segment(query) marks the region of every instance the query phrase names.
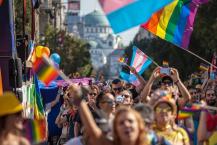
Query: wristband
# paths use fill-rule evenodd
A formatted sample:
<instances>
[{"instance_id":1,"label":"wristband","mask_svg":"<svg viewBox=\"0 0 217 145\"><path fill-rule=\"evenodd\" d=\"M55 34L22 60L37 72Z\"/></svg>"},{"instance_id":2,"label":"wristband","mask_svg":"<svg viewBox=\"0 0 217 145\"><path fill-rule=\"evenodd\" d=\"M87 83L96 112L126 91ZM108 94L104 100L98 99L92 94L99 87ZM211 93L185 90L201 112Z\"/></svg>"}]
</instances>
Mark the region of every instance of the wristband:
<instances>
[{"instance_id":1,"label":"wristband","mask_svg":"<svg viewBox=\"0 0 217 145\"><path fill-rule=\"evenodd\" d=\"M177 80L173 83L177 84L181 81L179 80Z\"/></svg>"}]
</instances>

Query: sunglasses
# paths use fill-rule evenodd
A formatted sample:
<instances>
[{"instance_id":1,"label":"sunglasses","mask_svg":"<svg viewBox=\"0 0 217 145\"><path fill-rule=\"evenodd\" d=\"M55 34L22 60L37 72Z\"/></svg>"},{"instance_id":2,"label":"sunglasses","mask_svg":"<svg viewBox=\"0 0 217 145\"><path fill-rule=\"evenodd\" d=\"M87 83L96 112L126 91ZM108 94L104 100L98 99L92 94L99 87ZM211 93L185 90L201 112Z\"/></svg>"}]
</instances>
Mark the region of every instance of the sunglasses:
<instances>
[{"instance_id":1,"label":"sunglasses","mask_svg":"<svg viewBox=\"0 0 217 145\"><path fill-rule=\"evenodd\" d=\"M213 94L207 94L207 96L215 96L214 92Z\"/></svg>"},{"instance_id":2,"label":"sunglasses","mask_svg":"<svg viewBox=\"0 0 217 145\"><path fill-rule=\"evenodd\" d=\"M167 85L172 86L173 84L174 83L169 81L165 81L161 83L164 85Z\"/></svg>"},{"instance_id":3,"label":"sunglasses","mask_svg":"<svg viewBox=\"0 0 217 145\"><path fill-rule=\"evenodd\" d=\"M96 96L98 94L94 93L89 93L90 96Z\"/></svg>"},{"instance_id":4,"label":"sunglasses","mask_svg":"<svg viewBox=\"0 0 217 145\"><path fill-rule=\"evenodd\" d=\"M163 108L157 107L155 110L156 113L163 113L172 112L172 109L170 107L166 108Z\"/></svg>"},{"instance_id":5,"label":"sunglasses","mask_svg":"<svg viewBox=\"0 0 217 145\"><path fill-rule=\"evenodd\" d=\"M119 92L123 90L123 88L121 87L117 88L113 88L114 91L119 91Z\"/></svg>"},{"instance_id":6,"label":"sunglasses","mask_svg":"<svg viewBox=\"0 0 217 145\"><path fill-rule=\"evenodd\" d=\"M121 96L125 98L130 98L130 95L128 95L124 94L124 95Z\"/></svg>"},{"instance_id":7,"label":"sunglasses","mask_svg":"<svg viewBox=\"0 0 217 145\"><path fill-rule=\"evenodd\" d=\"M114 104L115 106L116 102L112 100L106 100L101 102L102 103L108 103L109 105L113 105Z\"/></svg>"},{"instance_id":8,"label":"sunglasses","mask_svg":"<svg viewBox=\"0 0 217 145\"><path fill-rule=\"evenodd\" d=\"M196 94L197 94L196 90L195 92L190 92L191 95Z\"/></svg>"}]
</instances>

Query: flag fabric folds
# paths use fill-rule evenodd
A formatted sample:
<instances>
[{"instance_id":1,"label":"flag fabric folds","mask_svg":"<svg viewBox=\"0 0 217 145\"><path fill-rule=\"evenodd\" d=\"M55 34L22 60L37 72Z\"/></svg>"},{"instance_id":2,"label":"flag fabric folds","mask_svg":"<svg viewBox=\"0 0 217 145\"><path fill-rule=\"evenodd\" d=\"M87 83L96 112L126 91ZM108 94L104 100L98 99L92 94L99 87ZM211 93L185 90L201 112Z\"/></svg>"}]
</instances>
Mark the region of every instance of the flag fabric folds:
<instances>
[{"instance_id":1,"label":"flag fabric folds","mask_svg":"<svg viewBox=\"0 0 217 145\"><path fill-rule=\"evenodd\" d=\"M39 87L38 82L37 76L35 74L34 79L34 88L35 86L33 94L34 96L34 118L38 120L46 118L45 117L45 113L43 105L42 98Z\"/></svg>"},{"instance_id":2,"label":"flag fabric folds","mask_svg":"<svg viewBox=\"0 0 217 145\"><path fill-rule=\"evenodd\" d=\"M46 119L34 120L28 119L30 120L26 120L25 124L26 134L27 139L29 140L31 144L36 144L46 141L47 137L47 130L46 123Z\"/></svg>"},{"instance_id":3,"label":"flag fabric folds","mask_svg":"<svg viewBox=\"0 0 217 145\"><path fill-rule=\"evenodd\" d=\"M197 12L197 10L200 4L206 3L209 0L174 0L174 1L157 12L157 13L153 14L149 21L141 26L142 27L147 30L161 38L170 42L182 48L187 49L189 44L190 39L193 29L194 20Z\"/></svg>"},{"instance_id":4,"label":"flag fabric folds","mask_svg":"<svg viewBox=\"0 0 217 145\"><path fill-rule=\"evenodd\" d=\"M200 104L192 104L191 106L185 107L179 110L177 117L179 120L185 119L191 117L194 113L199 112L200 112L202 108Z\"/></svg>"},{"instance_id":5,"label":"flag fabric folds","mask_svg":"<svg viewBox=\"0 0 217 145\"><path fill-rule=\"evenodd\" d=\"M107 17L114 32L117 33L124 31L130 28L141 24L146 22L150 18L152 14L159 10L163 7L173 1L171 0L99 0L100 3Z\"/></svg>"},{"instance_id":6,"label":"flag fabric folds","mask_svg":"<svg viewBox=\"0 0 217 145\"><path fill-rule=\"evenodd\" d=\"M52 81L56 79L59 75L58 70L53 66L52 62L50 62L49 58L47 58L44 56L41 58L36 59L36 60L33 64L33 69L35 73L38 77L40 81L41 80L44 84L48 86L51 82Z\"/></svg>"},{"instance_id":7,"label":"flag fabric folds","mask_svg":"<svg viewBox=\"0 0 217 145\"><path fill-rule=\"evenodd\" d=\"M131 58L131 59L130 63L128 60L129 64L126 65L128 65L135 68L139 75L140 75L149 67L152 62L152 60L145 54L139 49L137 47L133 46L133 50ZM135 75L128 71L129 72L125 71L122 70L120 73L121 78L131 83L135 82L137 81L137 77Z\"/></svg>"}]
</instances>

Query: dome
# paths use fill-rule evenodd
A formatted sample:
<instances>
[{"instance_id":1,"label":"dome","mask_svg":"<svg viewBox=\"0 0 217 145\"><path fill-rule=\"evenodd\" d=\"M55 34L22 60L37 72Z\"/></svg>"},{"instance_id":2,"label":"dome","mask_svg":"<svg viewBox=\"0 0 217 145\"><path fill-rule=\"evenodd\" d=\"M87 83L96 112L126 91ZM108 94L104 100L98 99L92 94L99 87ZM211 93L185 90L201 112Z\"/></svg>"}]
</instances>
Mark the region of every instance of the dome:
<instances>
[{"instance_id":1,"label":"dome","mask_svg":"<svg viewBox=\"0 0 217 145\"><path fill-rule=\"evenodd\" d=\"M102 12L96 10L88 14L84 17L85 25L96 26L110 26L108 21L106 17Z\"/></svg>"}]
</instances>

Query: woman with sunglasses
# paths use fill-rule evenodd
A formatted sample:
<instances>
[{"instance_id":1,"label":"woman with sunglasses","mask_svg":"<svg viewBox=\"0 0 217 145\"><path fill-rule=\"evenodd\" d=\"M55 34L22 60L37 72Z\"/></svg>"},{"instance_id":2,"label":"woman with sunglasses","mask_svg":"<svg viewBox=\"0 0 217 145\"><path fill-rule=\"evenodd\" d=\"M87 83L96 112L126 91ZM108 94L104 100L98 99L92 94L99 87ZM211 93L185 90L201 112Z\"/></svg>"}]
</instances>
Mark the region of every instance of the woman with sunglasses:
<instances>
[{"instance_id":1,"label":"woman with sunglasses","mask_svg":"<svg viewBox=\"0 0 217 145\"><path fill-rule=\"evenodd\" d=\"M131 107L133 105L133 101L132 94L130 91L126 90L125 90L120 93L123 99L123 103L122 101L121 106Z\"/></svg>"},{"instance_id":2,"label":"woman with sunglasses","mask_svg":"<svg viewBox=\"0 0 217 145\"><path fill-rule=\"evenodd\" d=\"M146 138L146 133L144 130L144 123L140 115L135 111L129 108L123 107L118 110L115 114L113 126L114 133L113 136L113 140L109 140L100 128L96 124L88 106L86 102L81 100L81 96L75 96L74 98L74 102L80 106L80 113L83 124L87 134L90 136L90 144L95 145L146 145L148 144Z\"/></svg>"},{"instance_id":3,"label":"woman with sunglasses","mask_svg":"<svg viewBox=\"0 0 217 145\"><path fill-rule=\"evenodd\" d=\"M109 120L114 117L113 115L115 111L115 101L114 96L110 93L105 93L101 92L97 97L96 100L96 104L97 108L101 110L105 113L105 117Z\"/></svg>"},{"instance_id":4,"label":"woman with sunglasses","mask_svg":"<svg viewBox=\"0 0 217 145\"><path fill-rule=\"evenodd\" d=\"M21 104L13 93L6 93L1 96L0 97L0 144L3 145L30 145L30 144L26 138L23 135L24 128L23 123L22 112L23 108Z\"/></svg>"}]
</instances>

